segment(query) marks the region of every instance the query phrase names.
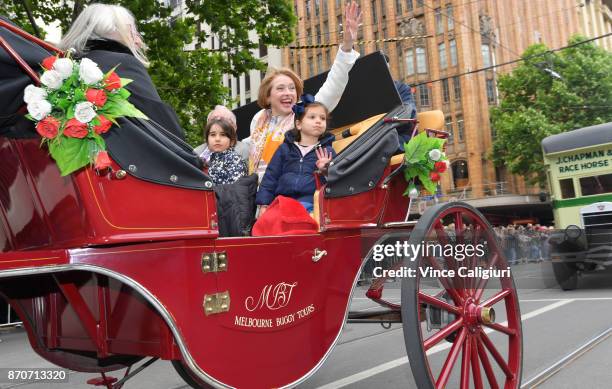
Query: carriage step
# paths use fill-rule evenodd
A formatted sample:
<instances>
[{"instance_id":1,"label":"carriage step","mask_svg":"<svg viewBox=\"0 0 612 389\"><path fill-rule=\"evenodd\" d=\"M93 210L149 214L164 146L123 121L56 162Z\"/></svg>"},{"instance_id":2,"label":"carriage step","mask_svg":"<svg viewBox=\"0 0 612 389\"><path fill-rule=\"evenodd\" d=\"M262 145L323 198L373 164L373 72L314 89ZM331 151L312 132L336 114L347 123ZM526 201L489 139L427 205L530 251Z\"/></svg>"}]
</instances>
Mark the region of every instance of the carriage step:
<instances>
[{"instance_id":1,"label":"carriage step","mask_svg":"<svg viewBox=\"0 0 612 389\"><path fill-rule=\"evenodd\" d=\"M118 379L114 377L104 375L102 376L87 380L87 384L95 386L99 386L112 387L113 384L118 381Z\"/></svg>"}]
</instances>

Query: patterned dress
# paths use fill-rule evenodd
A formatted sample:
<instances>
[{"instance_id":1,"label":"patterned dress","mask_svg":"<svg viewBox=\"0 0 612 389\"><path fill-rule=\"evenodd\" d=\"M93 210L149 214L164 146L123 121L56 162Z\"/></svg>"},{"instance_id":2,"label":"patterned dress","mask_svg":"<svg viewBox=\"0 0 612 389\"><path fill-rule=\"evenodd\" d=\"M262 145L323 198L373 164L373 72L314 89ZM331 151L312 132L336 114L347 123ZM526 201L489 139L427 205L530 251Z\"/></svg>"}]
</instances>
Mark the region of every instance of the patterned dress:
<instances>
[{"instance_id":1,"label":"patterned dress","mask_svg":"<svg viewBox=\"0 0 612 389\"><path fill-rule=\"evenodd\" d=\"M208 174L216 185L226 184L230 184L247 175L247 164L234 149L235 148L231 147L221 152L213 152L210 157Z\"/></svg>"}]
</instances>

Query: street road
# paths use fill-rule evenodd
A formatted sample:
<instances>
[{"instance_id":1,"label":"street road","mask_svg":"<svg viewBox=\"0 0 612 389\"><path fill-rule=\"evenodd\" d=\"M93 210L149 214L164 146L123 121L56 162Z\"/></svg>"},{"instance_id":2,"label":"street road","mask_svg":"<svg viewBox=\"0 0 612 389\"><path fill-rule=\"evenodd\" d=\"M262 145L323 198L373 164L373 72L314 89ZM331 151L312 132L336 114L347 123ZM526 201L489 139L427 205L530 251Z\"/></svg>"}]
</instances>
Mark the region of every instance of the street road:
<instances>
[{"instance_id":1,"label":"street road","mask_svg":"<svg viewBox=\"0 0 612 389\"><path fill-rule=\"evenodd\" d=\"M548 389L571 388L610 388L612 379L612 271L602 272L581 278L579 290L564 292L557 288L545 288L551 282L542 281L543 268L541 264L522 264L514 268L518 285L524 337L523 387ZM377 324L347 324L339 343L321 369L299 388L352 388L356 389L416 387L407 361L401 325L395 324L387 330ZM20 330L0 330L0 367L51 367L52 365L38 357L30 348L24 332ZM159 360L126 384L124 388L187 388L168 362ZM21 389L48 388L91 388L86 382L94 374L70 373L69 383L55 384L28 383L24 384L0 384L1 389L17 387ZM365 287L360 287L356 290L352 303L352 310L376 309L376 305L364 297ZM388 299L400 302L400 281L386 284L385 295Z\"/></svg>"}]
</instances>

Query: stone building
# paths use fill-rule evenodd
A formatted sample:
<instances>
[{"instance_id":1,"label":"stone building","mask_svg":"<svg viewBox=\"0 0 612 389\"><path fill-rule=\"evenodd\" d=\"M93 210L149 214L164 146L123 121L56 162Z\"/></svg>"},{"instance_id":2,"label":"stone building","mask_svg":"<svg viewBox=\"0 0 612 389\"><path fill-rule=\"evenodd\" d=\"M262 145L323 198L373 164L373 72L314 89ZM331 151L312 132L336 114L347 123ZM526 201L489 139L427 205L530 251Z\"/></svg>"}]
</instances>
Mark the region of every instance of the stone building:
<instances>
[{"instance_id":1,"label":"stone building","mask_svg":"<svg viewBox=\"0 0 612 389\"><path fill-rule=\"evenodd\" d=\"M444 111L446 118L446 130L452 134L447 150L452 164L451 173L443 175L442 192L450 197L468 200L480 208L496 213L514 213L517 218L527 216L544 210L539 194L542 189L527 186L522 177L511 175L502 167L495 167L489 157L494 137L490 124L489 107L498 101L496 82L497 74L511 71L514 65L507 65L472 73L473 71L516 60L529 45L541 42L554 49L566 45L570 36L583 31L580 16L586 7L574 0L359 0L364 16L358 39L367 41L390 38L425 35L429 37L391 42L373 42L360 44L357 48L363 55L381 49L389 56L392 77L412 85L419 111L438 109ZM298 22L295 45L311 45L341 42L342 0L304 0L294 2ZM337 46L312 49L282 49L282 62L306 78L329 69L337 50ZM601 0L590 2L600 4Z\"/></svg>"}]
</instances>

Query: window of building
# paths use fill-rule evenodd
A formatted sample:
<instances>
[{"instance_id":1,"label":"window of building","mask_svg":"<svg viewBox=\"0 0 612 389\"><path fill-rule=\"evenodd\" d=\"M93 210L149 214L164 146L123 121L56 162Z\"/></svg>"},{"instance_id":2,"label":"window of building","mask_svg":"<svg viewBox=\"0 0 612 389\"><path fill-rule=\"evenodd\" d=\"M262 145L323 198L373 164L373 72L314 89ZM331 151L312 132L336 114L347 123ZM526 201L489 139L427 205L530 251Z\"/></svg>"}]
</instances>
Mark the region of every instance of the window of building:
<instances>
[{"instance_id":1,"label":"window of building","mask_svg":"<svg viewBox=\"0 0 612 389\"><path fill-rule=\"evenodd\" d=\"M319 73L323 71L323 65L322 54L320 53L318 54L317 55L317 70Z\"/></svg>"},{"instance_id":2,"label":"window of building","mask_svg":"<svg viewBox=\"0 0 612 389\"><path fill-rule=\"evenodd\" d=\"M333 62L331 57L331 53L330 49L328 49L326 50L325 61L325 66L326 68L331 66L332 61Z\"/></svg>"},{"instance_id":3,"label":"window of building","mask_svg":"<svg viewBox=\"0 0 612 389\"><path fill-rule=\"evenodd\" d=\"M612 193L612 174L601 175L588 177L583 177L579 179L580 184L581 192L583 196L596 195L608 193Z\"/></svg>"},{"instance_id":4,"label":"window of building","mask_svg":"<svg viewBox=\"0 0 612 389\"><path fill-rule=\"evenodd\" d=\"M416 4L418 8L419 7L423 7L424 3L424 1L422 0L417 0Z\"/></svg>"},{"instance_id":5,"label":"window of building","mask_svg":"<svg viewBox=\"0 0 612 389\"><path fill-rule=\"evenodd\" d=\"M423 85L418 85L418 92L420 104L422 106L430 106L430 101L429 88L425 85L421 84Z\"/></svg>"},{"instance_id":6,"label":"window of building","mask_svg":"<svg viewBox=\"0 0 612 389\"><path fill-rule=\"evenodd\" d=\"M406 75L406 76L410 76L415 74L414 57L414 52L412 48L405 50Z\"/></svg>"},{"instance_id":7,"label":"window of building","mask_svg":"<svg viewBox=\"0 0 612 389\"><path fill-rule=\"evenodd\" d=\"M414 7L413 6L413 0L406 0L406 4L407 10L408 12L412 12Z\"/></svg>"},{"instance_id":8,"label":"window of building","mask_svg":"<svg viewBox=\"0 0 612 389\"><path fill-rule=\"evenodd\" d=\"M449 103L450 101L450 92L448 79L443 79L442 81L442 85L443 99L444 103Z\"/></svg>"},{"instance_id":9,"label":"window of building","mask_svg":"<svg viewBox=\"0 0 612 389\"><path fill-rule=\"evenodd\" d=\"M453 178L454 188L463 188L469 184L469 179L468 166L467 161L463 160L459 160L451 163L451 170Z\"/></svg>"},{"instance_id":10,"label":"window of building","mask_svg":"<svg viewBox=\"0 0 612 389\"><path fill-rule=\"evenodd\" d=\"M315 25L315 30L316 40L317 44L321 44L321 31L319 25L317 25L316 27Z\"/></svg>"},{"instance_id":11,"label":"window of building","mask_svg":"<svg viewBox=\"0 0 612 389\"><path fill-rule=\"evenodd\" d=\"M493 79L486 79L486 84L487 100L489 104L494 104L496 103L496 99L495 80Z\"/></svg>"},{"instance_id":12,"label":"window of building","mask_svg":"<svg viewBox=\"0 0 612 389\"><path fill-rule=\"evenodd\" d=\"M559 184L561 191L561 197L562 199L573 198L575 197L575 191L573 181L573 179L569 178L565 179L559 180Z\"/></svg>"},{"instance_id":13,"label":"window of building","mask_svg":"<svg viewBox=\"0 0 612 389\"><path fill-rule=\"evenodd\" d=\"M456 40L452 39L453 40L449 40L449 50L450 56L451 66L457 66L458 61L457 58L457 53Z\"/></svg>"},{"instance_id":14,"label":"window of building","mask_svg":"<svg viewBox=\"0 0 612 389\"><path fill-rule=\"evenodd\" d=\"M326 20L323 24L323 33L322 40L326 42L329 42L330 37L329 34L329 26L327 21Z\"/></svg>"},{"instance_id":15,"label":"window of building","mask_svg":"<svg viewBox=\"0 0 612 389\"><path fill-rule=\"evenodd\" d=\"M268 53L268 49L267 46L260 41L259 44L259 57L261 58L265 57Z\"/></svg>"},{"instance_id":16,"label":"window of building","mask_svg":"<svg viewBox=\"0 0 612 389\"><path fill-rule=\"evenodd\" d=\"M425 74L428 72L427 67L427 62L425 48L423 47L417 47L416 49L417 65L417 72L420 74Z\"/></svg>"},{"instance_id":17,"label":"window of building","mask_svg":"<svg viewBox=\"0 0 612 389\"><path fill-rule=\"evenodd\" d=\"M341 33L342 31L342 15L338 15L337 18L337 29L338 33Z\"/></svg>"},{"instance_id":18,"label":"window of building","mask_svg":"<svg viewBox=\"0 0 612 389\"><path fill-rule=\"evenodd\" d=\"M318 16L320 13L320 0L314 0L315 8L315 16Z\"/></svg>"},{"instance_id":19,"label":"window of building","mask_svg":"<svg viewBox=\"0 0 612 389\"><path fill-rule=\"evenodd\" d=\"M460 100L461 98L461 86L459 77L454 77L453 79L454 99L456 100Z\"/></svg>"},{"instance_id":20,"label":"window of building","mask_svg":"<svg viewBox=\"0 0 612 389\"><path fill-rule=\"evenodd\" d=\"M306 17L309 18L310 18L311 15L310 10L310 5L311 1L309 0L305 0L305 5Z\"/></svg>"},{"instance_id":21,"label":"window of building","mask_svg":"<svg viewBox=\"0 0 612 389\"><path fill-rule=\"evenodd\" d=\"M400 0L395 0L395 5L396 15L398 15L402 14L402 1Z\"/></svg>"},{"instance_id":22,"label":"window of building","mask_svg":"<svg viewBox=\"0 0 612 389\"><path fill-rule=\"evenodd\" d=\"M247 73L245 73L245 93L249 93L251 89L250 75L247 71Z\"/></svg>"},{"instance_id":23,"label":"window of building","mask_svg":"<svg viewBox=\"0 0 612 389\"><path fill-rule=\"evenodd\" d=\"M454 25L453 6L450 4L446 6L447 24L448 30L450 31L454 29Z\"/></svg>"},{"instance_id":24,"label":"window of building","mask_svg":"<svg viewBox=\"0 0 612 389\"><path fill-rule=\"evenodd\" d=\"M336 9L337 8L341 7L342 3L342 0L336 0L335 5L336 5Z\"/></svg>"},{"instance_id":25,"label":"window of building","mask_svg":"<svg viewBox=\"0 0 612 389\"><path fill-rule=\"evenodd\" d=\"M452 118L450 117L446 117L445 122L445 131L448 132L449 135L447 139L447 143L449 144L453 144L454 142L454 137L452 123Z\"/></svg>"},{"instance_id":26,"label":"window of building","mask_svg":"<svg viewBox=\"0 0 612 389\"><path fill-rule=\"evenodd\" d=\"M236 80L236 95L239 97L241 93L240 77L237 77Z\"/></svg>"},{"instance_id":27,"label":"window of building","mask_svg":"<svg viewBox=\"0 0 612 389\"><path fill-rule=\"evenodd\" d=\"M481 45L481 49L483 60L483 65L484 67L488 67L492 66L490 47L488 44L483 44Z\"/></svg>"},{"instance_id":28,"label":"window of building","mask_svg":"<svg viewBox=\"0 0 612 389\"><path fill-rule=\"evenodd\" d=\"M308 68L309 74L308 72L308 77L310 77L314 76L315 72L314 69L314 62L311 57L310 60L308 62Z\"/></svg>"},{"instance_id":29,"label":"window of building","mask_svg":"<svg viewBox=\"0 0 612 389\"><path fill-rule=\"evenodd\" d=\"M458 115L456 116L457 124L457 129L458 141L460 142L464 142L464 121L462 115Z\"/></svg>"},{"instance_id":30,"label":"window of building","mask_svg":"<svg viewBox=\"0 0 612 389\"><path fill-rule=\"evenodd\" d=\"M443 21L442 17L441 8L436 8L434 12L435 16L435 25L436 33L441 35L444 31Z\"/></svg>"},{"instance_id":31,"label":"window of building","mask_svg":"<svg viewBox=\"0 0 612 389\"><path fill-rule=\"evenodd\" d=\"M323 16L327 16L328 12L327 7L326 0L321 0L321 4L322 12Z\"/></svg>"},{"instance_id":32,"label":"window of building","mask_svg":"<svg viewBox=\"0 0 612 389\"><path fill-rule=\"evenodd\" d=\"M312 31L309 27L306 31L306 40L307 44L312 44Z\"/></svg>"},{"instance_id":33,"label":"window of building","mask_svg":"<svg viewBox=\"0 0 612 389\"><path fill-rule=\"evenodd\" d=\"M372 0L371 3L371 7L372 21L373 23L377 23L377 8L376 10L377 3L376 5L376 0Z\"/></svg>"},{"instance_id":34,"label":"window of building","mask_svg":"<svg viewBox=\"0 0 612 389\"><path fill-rule=\"evenodd\" d=\"M438 45L438 47L440 66L441 69L446 69L448 66L446 51L446 46L444 42L443 42Z\"/></svg>"}]
</instances>

